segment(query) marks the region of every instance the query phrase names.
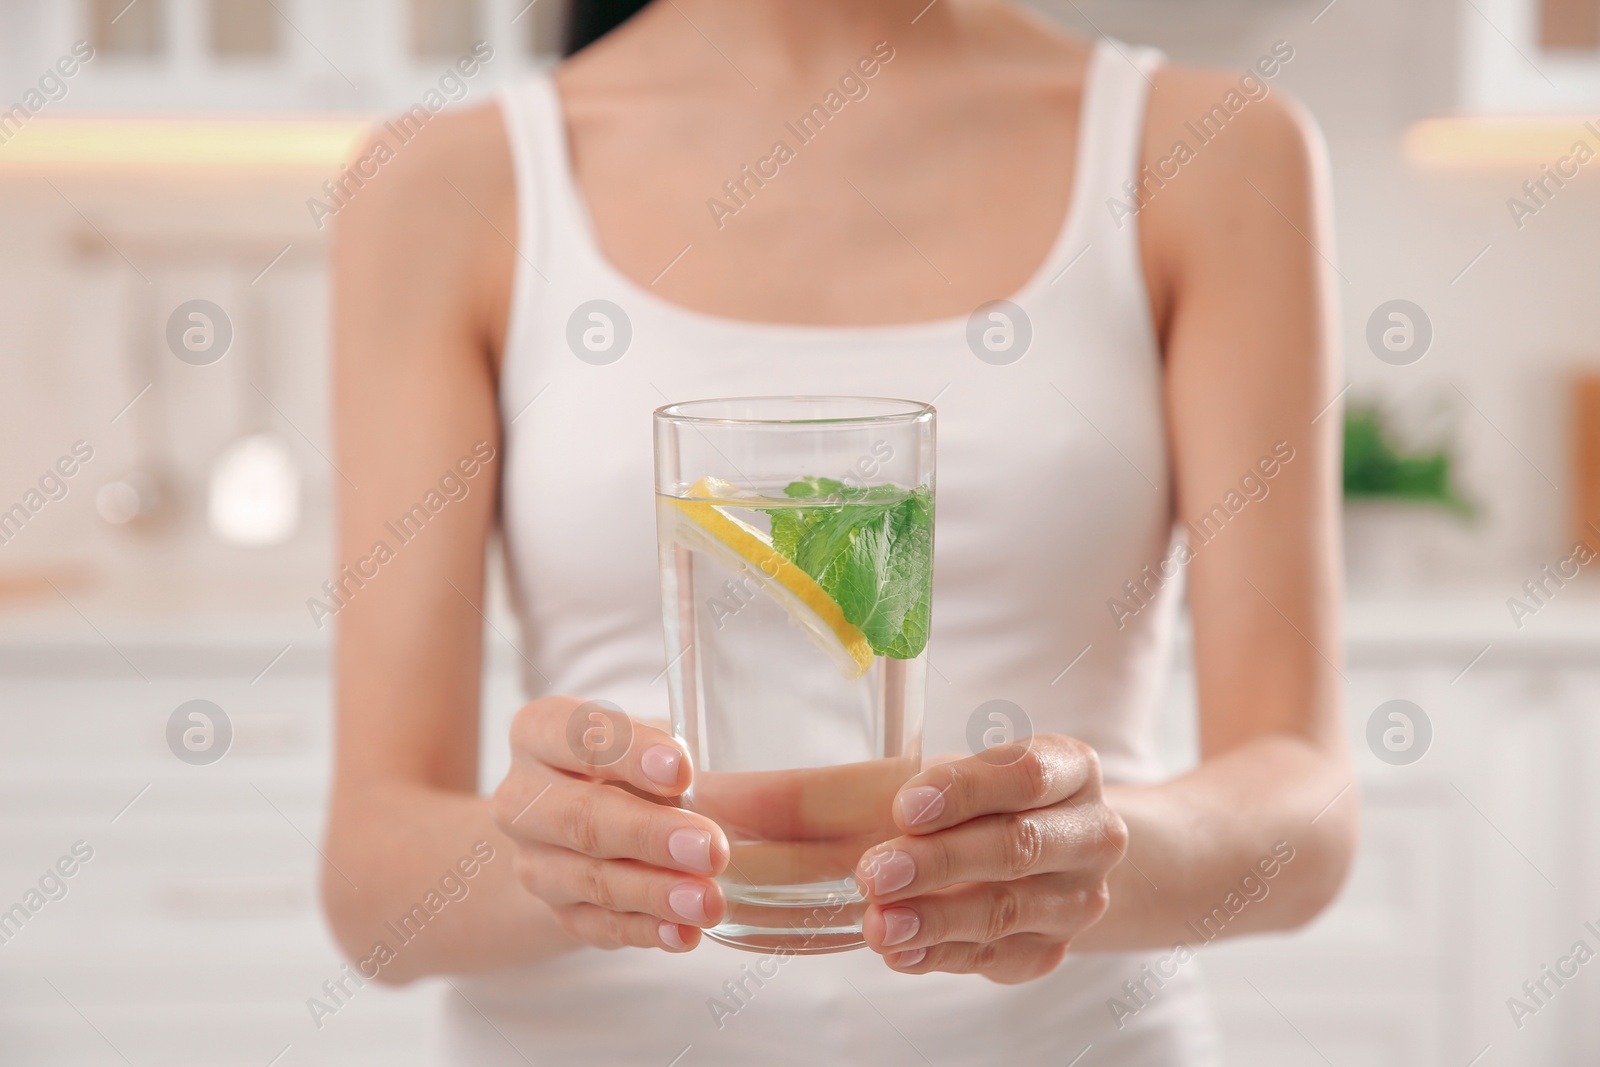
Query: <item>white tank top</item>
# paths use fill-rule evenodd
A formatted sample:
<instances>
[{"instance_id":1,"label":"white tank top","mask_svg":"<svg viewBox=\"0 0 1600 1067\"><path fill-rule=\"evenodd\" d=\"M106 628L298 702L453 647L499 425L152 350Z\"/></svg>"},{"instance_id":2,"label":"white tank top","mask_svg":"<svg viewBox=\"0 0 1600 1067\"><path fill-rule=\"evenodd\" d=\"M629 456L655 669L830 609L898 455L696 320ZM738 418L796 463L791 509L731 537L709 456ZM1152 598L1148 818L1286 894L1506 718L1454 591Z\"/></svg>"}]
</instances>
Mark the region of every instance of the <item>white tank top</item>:
<instances>
[{"instance_id":1,"label":"white tank top","mask_svg":"<svg viewBox=\"0 0 1600 1067\"><path fill-rule=\"evenodd\" d=\"M990 350L982 332L1006 321L963 317L904 325L841 327L755 323L712 316L669 303L619 272L602 254L568 160L564 120L553 82L544 74L508 90L501 99L516 175L519 251L499 399L504 427L503 520L513 593L521 617L530 695L568 693L613 701L637 717L668 717L654 522L651 411L664 403L724 395L851 394L933 400L938 410L936 554L925 752L966 754L969 717L991 699L1020 705L1037 731L1075 735L1098 749L1109 781L1153 781L1160 773L1153 732L1180 589L1171 581L1134 614L1115 618L1107 601L1137 606L1123 586L1165 555L1174 532L1160 362L1134 222L1108 209L1137 169L1148 76L1159 54L1100 43L1089 64L1070 207L1046 260L1010 300L1011 349ZM1076 954L1043 980L1003 987L976 976L895 974L870 950L779 961L706 942L692 954L583 950L511 972L455 980L439 1060L454 1064L923 1064L1063 1064L1091 1045L1083 1065L1211 1063L1210 1026L1192 961L1156 987L1140 970L1165 954ZM581 343L591 300L615 304L609 350L593 352ZM1142 980L1153 995L1134 998L1122 983Z\"/></svg>"}]
</instances>

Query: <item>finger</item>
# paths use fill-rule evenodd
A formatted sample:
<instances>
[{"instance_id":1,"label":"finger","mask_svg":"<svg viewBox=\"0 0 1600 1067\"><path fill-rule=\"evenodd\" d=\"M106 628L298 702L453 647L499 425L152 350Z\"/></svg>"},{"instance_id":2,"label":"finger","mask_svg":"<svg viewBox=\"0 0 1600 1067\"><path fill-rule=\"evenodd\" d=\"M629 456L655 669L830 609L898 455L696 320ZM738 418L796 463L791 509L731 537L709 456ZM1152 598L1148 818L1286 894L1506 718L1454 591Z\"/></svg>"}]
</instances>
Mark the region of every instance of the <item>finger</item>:
<instances>
[{"instance_id":1,"label":"finger","mask_svg":"<svg viewBox=\"0 0 1600 1067\"><path fill-rule=\"evenodd\" d=\"M1003 985L1032 981L1054 970L1064 957L1068 945L1060 940L1037 934L1020 934L994 942L980 944L952 942L895 954L885 960L894 969L907 973L920 974L936 971L980 974Z\"/></svg>"},{"instance_id":2,"label":"finger","mask_svg":"<svg viewBox=\"0 0 1600 1067\"><path fill-rule=\"evenodd\" d=\"M959 883L1012 881L1038 874L1069 871L1103 874L1120 861L1127 833L1121 819L1106 805L1085 803L1010 814L984 816L932 835L903 837L887 842L863 856L856 869L856 881L874 903L889 903L928 893Z\"/></svg>"},{"instance_id":3,"label":"finger","mask_svg":"<svg viewBox=\"0 0 1600 1067\"><path fill-rule=\"evenodd\" d=\"M574 697L554 697L533 701L518 712L511 729L512 756L532 759L569 772L603 780L624 782L652 795L675 796L687 789L691 776L690 764L681 746L668 732L635 720L620 711L596 701L584 701Z\"/></svg>"},{"instance_id":4,"label":"finger","mask_svg":"<svg viewBox=\"0 0 1600 1067\"><path fill-rule=\"evenodd\" d=\"M954 762L931 767L907 781L897 794L893 809L896 822L906 832L924 834L944 829L983 815L1022 811L1050 806L1081 793L1098 797L1101 778L1096 750L1076 739L1057 735L1037 735L1022 744L1006 749L994 749Z\"/></svg>"},{"instance_id":5,"label":"finger","mask_svg":"<svg viewBox=\"0 0 1600 1067\"><path fill-rule=\"evenodd\" d=\"M516 866L519 879L525 888L553 906L560 907L581 903L594 904L611 911L649 914L674 923L706 927L716 925L726 913L726 904L719 887L709 879L692 878L629 860L601 860L551 846L534 846L519 850Z\"/></svg>"},{"instance_id":6,"label":"finger","mask_svg":"<svg viewBox=\"0 0 1600 1067\"><path fill-rule=\"evenodd\" d=\"M870 904L863 916L863 934L871 949L888 955L948 942L987 943L1023 933L1038 933L1064 939L1073 937L1100 919L1110 900L1103 880L1051 874L1011 882L970 883L885 906Z\"/></svg>"},{"instance_id":7,"label":"finger","mask_svg":"<svg viewBox=\"0 0 1600 1067\"><path fill-rule=\"evenodd\" d=\"M554 913L565 930L579 940L592 946L609 949L626 947L659 948L674 952L688 951L699 944L701 933L697 927L676 924L647 914L615 912L592 904L575 904L556 909Z\"/></svg>"},{"instance_id":8,"label":"finger","mask_svg":"<svg viewBox=\"0 0 1600 1067\"><path fill-rule=\"evenodd\" d=\"M687 810L657 804L617 788L563 776L554 776L526 812L519 817L513 810L518 798L497 791L494 803L495 818L502 828L521 842L556 846L599 859L634 859L652 866L705 875L720 873L726 865L730 849L725 834L712 820Z\"/></svg>"}]
</instances>

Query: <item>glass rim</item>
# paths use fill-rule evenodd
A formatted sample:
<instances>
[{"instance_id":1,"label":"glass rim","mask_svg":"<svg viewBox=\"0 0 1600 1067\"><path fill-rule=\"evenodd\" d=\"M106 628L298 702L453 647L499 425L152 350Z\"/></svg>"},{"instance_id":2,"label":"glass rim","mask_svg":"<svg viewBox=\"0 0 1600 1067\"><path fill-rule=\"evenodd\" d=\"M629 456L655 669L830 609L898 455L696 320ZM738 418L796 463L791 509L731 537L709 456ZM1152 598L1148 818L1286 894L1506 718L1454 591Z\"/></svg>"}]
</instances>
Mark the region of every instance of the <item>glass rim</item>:
<instances>
[{"instance_id":1,"label":"glass rim","mask_svg":"<svg viewBox=\"0 0 1600 1067\"><path fill-rule=\"evenodd\" d=\"M900 398L851 395L800 394L796 395L739 396L708 398L672 403L656 408L652 414L657 420L668 422L733 425L798 425L909 422L935 414L936 410L931 403ZM694 414L691 409L706 406L764 402L821 402L825 404L855 403L900 406L900 410L857 415L785 418L753 418Z\"/></svg>"}]
</instances>

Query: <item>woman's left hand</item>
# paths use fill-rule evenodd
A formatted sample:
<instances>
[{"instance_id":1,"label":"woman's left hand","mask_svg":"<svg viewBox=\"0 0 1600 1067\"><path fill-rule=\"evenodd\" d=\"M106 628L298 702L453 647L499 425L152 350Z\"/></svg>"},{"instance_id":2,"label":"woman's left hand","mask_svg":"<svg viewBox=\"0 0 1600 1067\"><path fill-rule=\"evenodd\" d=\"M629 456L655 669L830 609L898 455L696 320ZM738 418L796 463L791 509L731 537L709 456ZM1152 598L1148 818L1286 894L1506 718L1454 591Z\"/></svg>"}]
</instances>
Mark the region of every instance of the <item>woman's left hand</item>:
<instances>
[{"instance_id":1,"label":"woman's left hand","mask_svg":"<svg viewBox=\"0 0 1600 1067\"><path fill-rule=\"evenodd\" d=\"M897 970L912 973L939 971L981 974L1000 983L1019 983L1043 976L1059 965L1072 938L1098 921L1110 903L1107 877L1127 849L1127 826L1104 801L1098 756L1090 746L1070 737L1040 734L1029 741L930 768L909 780L895 797L892 815L905 834L867 851L857 866L855 877L870 901L863 922L865 940Z\"/></svg>"}]
</instances>

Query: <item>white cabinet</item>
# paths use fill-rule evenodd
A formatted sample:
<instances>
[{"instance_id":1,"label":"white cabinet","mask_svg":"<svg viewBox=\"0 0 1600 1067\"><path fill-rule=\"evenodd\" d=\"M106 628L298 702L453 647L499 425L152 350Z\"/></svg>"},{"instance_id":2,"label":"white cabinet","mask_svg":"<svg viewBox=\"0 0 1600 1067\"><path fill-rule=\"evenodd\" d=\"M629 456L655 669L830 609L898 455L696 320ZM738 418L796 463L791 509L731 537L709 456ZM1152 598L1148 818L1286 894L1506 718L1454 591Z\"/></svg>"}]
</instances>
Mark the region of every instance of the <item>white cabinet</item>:
<instances>
[{"instance_id":1,"label":"white cabinet","mask_svg":"<svg viewBox=\"0 0 1600 1067\"><path fill-rule=\"evenodd\" d=\"M1411 648L1386 640L1353 646L1345 697L1364 810L1358 861L1339 900L1306 929L1289 934L1215 943L1201 954L1224 1030L1229 1067L1346 1064L1367 1067L1448 1067L1593 1063L1600 1002L1600 963L1584 968L1518 1029L1505 1003L1582 938L1600 953L1600 937L1583 929L1585 919L1600 925L1594 757L1596 732L1592 717L1600 692L1599 657L1574 648L1506 648L1459 674L1484 642L1454 641ZM1382 702L1408 698L1426 711L1434 730L1430 749L1417 763L1394 767L1374 757L1365 737L1367 718ZM1181 673L1170 711L1177 720L1192 713ZM1185 756L1180 731L1173 758Z\"/></svg>"},{"instance_id":2,"label":"white cabinet","mask_svg":"<svg viewBox=\"0 0 1600 1067\"><path fill-rule=\"evenodd\" d=\"M144 682L105 647L0 650L0 706L6 742L0 749L0 908L10 907L79 839L95 851L69 881L66 897L46 903L0 950L0 1059L13 1066L90 1067L127 1060L135 1064L226 1065L302 1064L399 1064L411 1062L437 993L427 985L397 992L368 987L318 1030L305 1003L343 965L325 932L314 893L328 767L329 705L325 650L291 653L255 684L249 681L282 645L189 649L172 671L162 671L152 651L118 643L151 680ZM179 704L196 697L215 701L229 716L236 732L228 755L211 766L187 766L164 746L166 719Z\"/></svg>"},{"instance_id":3,"label":"white cabinet","mask_svg":"<svg viewBox=\"0 0 1600 1067\"><path fill-rule=\"evenodd\" d=\"M321 922L314 891L330 749L326 648L299 645L253 684L281 641L135 647L118 642L151 680L144 682L104 645L32 647L0 643L0 908L9 908L79 839L91 843L95 856L0 951L0 1059L9 1067L89 1067L118 1062L173 1065L307 1065L400 1065L419 1062L441 986L365 987L319 1029L305 1004L343 966ZM1584 921L1600 922L1600 779L1590 766L1599 748L1600 659L1581 644L1499 649L1456 678L1483 642L1465 633L1430 645L1379 638L1354 645L1346 695L1365 817L1359 858L1342 898L1310 927L1292 934L1216 942L1201 954L1227 1041L1228 1067L1448 1067L1590 1063L1600 1042L1600 961L1587 965L1518 1030L1505 1003L1582 938L1600 950ZM183 764L163 744L172 709L195 697L215 701L231 716L236 736L228 756L209 767ZM1400 696L1424 708L1435 732L1427 755L1409 767L1383 764L1365 746L1365 719L1380 703ZM515 658L493 638L485 695L485 777L504 767L503 730L516 705ZM1180 670L1171 701L1171 759L1180 766L1193 750L1188 677Z\"/></svg>"}]
</instances>

